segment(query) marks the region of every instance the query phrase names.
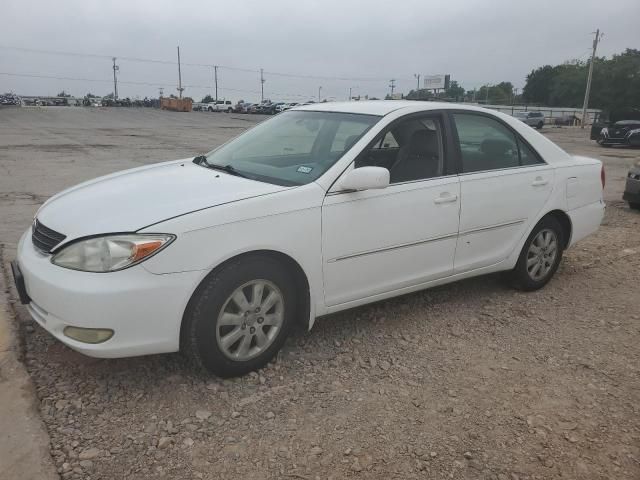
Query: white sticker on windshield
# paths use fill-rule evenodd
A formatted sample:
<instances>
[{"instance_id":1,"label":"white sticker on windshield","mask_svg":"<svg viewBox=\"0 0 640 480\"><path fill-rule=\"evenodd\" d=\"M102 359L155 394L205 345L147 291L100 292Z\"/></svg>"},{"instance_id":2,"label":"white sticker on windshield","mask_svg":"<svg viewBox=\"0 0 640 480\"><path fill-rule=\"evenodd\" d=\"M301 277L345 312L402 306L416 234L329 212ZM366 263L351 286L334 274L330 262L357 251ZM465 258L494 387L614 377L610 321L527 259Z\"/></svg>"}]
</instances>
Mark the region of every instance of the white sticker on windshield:
<instances>
[{"instance_id":1,"label":"white sticker on windshield","mask_svg":"<svg viewBox=\"0 0 640 480\"><path fill-rule=\"evenodd\" d=\"M308 174L309 173L313 170L313 168L308 166L299 166L297 170L297 172Z\"/></svg>"}]
</instances>

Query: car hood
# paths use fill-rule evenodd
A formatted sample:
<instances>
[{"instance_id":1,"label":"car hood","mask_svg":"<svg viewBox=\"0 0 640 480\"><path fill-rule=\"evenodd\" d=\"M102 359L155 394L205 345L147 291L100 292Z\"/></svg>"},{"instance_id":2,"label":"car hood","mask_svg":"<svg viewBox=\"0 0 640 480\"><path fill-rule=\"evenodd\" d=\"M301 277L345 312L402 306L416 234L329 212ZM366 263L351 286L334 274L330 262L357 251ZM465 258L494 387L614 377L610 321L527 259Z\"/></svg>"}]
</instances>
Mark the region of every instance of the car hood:
<instances>
[{"instance_id":1,"label":"car hood","mask_svg":"<svg viewBox=\"0 0 640 480\"><path fill-rule=\"evenodd\" d=\"M90 235L118 232L132 232L173 217L214 206L277 192L289 188L251 180L231 175L224 172L208 169L195 164L190 159L186 159L127 170L86 182L66 190L49 199L37 213L38 220L47 227L65 235L70 240Z\"/></svg>"}]
</instances>

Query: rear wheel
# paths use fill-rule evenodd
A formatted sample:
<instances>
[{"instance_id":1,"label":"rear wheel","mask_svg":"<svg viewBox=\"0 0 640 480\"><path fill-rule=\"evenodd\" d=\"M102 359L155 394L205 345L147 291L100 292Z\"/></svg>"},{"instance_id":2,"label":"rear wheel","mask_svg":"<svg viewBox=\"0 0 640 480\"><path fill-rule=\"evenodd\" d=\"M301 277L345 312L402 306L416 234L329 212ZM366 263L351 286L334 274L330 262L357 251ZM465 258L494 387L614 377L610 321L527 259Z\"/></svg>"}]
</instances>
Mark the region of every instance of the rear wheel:
<instances>
[{"instance_id":1,"label":"rear wheel","mask_svg":"<svg viewBox=\"0 0 640 480\"><path fill-rule=\"evenodd\" d=\"M536 126L536 128L540 130L541 129L542 129L544 124L542 123L544 122L539 122Z\"/></svg>"},{"instance_id":2,"label":"rear wheel","mask_svg":"<svg viewBox=\"0 0 640 480\"><path fill-rule=\"evenodd\" d=\"M296 299L294 284L286 271L280 263L268 257L255 256L244 258L226 265L209 276L195 293L185 315L182 339L182 348L196 364L221 377L239 376L262 367L270 361L282 346L294 323Z\"/></svg>"},{"instance_id":3,"label":"rear wheel","mask_svg":"<svg viewBox=\"0 0 640 480\"><path fill-rule=\"evenodd\" d=\"M548 283L555 273L562 258L564 241L564 234L561 224L554 218L549 216L543 218L536 226L526 240L516 265L511 274L511 280L513 285L520 290L531 291L541 288Z\"/></svg>"},{"instance_id":4,"label":"rear wheel","mask_svg":"<svg viewBox=\"0 0 640 480\"><path fill-rule=\"evenodd\" d=\"M211 112L213 112L214 111L212 107L208 107L208 111Z\"/></svg>"}]
</instances>

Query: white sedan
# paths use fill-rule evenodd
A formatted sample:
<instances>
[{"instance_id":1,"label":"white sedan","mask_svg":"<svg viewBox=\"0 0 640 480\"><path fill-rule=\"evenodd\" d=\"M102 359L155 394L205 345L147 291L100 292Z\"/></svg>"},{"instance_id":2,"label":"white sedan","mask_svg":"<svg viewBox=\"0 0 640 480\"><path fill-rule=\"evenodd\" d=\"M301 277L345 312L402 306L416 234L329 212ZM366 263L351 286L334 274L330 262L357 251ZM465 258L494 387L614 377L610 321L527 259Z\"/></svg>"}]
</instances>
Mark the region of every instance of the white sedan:
<instances>
[{"instance_id":1,"label":"white sedan","mask_svg":"<svg viewBox=\"0 0 640 480\"><path fill-rule=\"evenodd\" d=\"M261 367L275 355L296 322L310 328L319 316L473 276L508 270L515 286L526 291L543 287L554 275L565 249L598 229L603 216L604 171L599 160L570 155L517 119L497 112L463 105L401 101L314 104L293 109L266 121L206 155L127 170L78 185L50 198L38 211L31 228L21 238L13 268L20 297L34 319L60 341L85 354L97 357L124 357L182 350L200 365L221 376L236 376Z\"/></svg>"}]
</instances>

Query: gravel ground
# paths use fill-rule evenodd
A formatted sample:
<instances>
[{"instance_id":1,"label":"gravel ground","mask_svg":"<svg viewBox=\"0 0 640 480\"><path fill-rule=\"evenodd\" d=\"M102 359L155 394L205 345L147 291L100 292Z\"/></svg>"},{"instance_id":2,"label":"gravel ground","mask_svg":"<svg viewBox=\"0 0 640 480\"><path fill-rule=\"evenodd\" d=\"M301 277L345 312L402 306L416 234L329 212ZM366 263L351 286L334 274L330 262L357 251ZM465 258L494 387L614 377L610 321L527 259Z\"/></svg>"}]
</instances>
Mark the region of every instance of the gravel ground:
<instances>
[{"instance_id":1,"label":"gravel ground","mask_svg":"<svg viewBox=\"0 0 640 480\"><path fill-rule=\"evenodd\" d=\"M513 291L497 275L468 280L357 309L319 320L311 332L296 331L274 363L251 376L223 381L192 370L178 354L118 360L89 359L66 348L33 323L20 305L14 307L24 335L25 360L40 398L42 416L51 437L51 453L63 478L102 479L226 479L435 478L512 480L557 478L640 479L640 312L637 306L637 287L640 277L640 216L618 200L626 167L640 158L639 150L599 150L578 129L551 130L547 134L572 153L598 155L605 161L609 175L607 216L599 232L568 251L556 276L545 289L530 294ZM0 147L0 194L0 216L9 228L0 234L4 265L13 256L16 240L40 202L57 190L80 180L143 162L196 154L245 128L250 117L79 109L75 112L0 110L0 145L26 145L22 148Z\"/></svg>"}]
</instances>

